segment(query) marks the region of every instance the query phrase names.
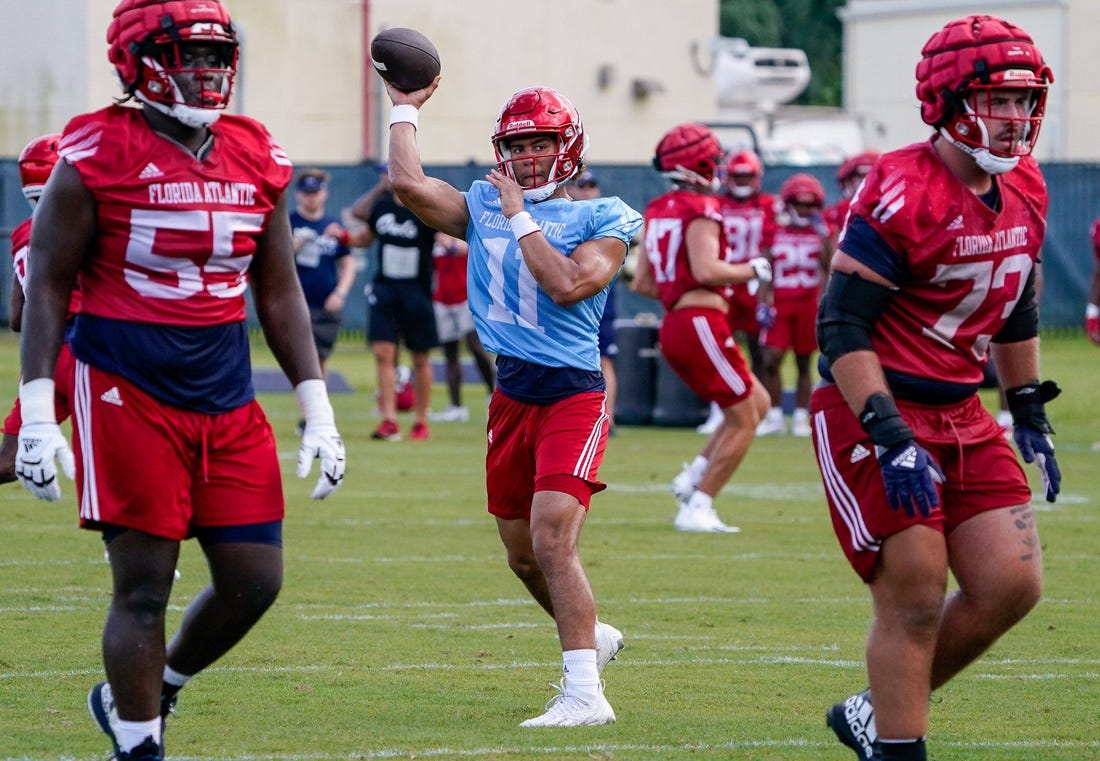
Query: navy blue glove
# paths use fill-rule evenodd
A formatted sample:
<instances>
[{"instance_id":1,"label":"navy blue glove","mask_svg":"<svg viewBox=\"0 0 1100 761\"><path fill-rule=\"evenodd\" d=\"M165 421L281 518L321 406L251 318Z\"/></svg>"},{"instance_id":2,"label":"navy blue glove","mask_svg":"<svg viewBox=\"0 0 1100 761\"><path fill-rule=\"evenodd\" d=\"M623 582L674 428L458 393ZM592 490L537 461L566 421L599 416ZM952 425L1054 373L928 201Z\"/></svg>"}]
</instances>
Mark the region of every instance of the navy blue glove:
<instances>
[{"instance_id":1,"label":"navy blue glove","mask_svg":"<svg viewBox=\"0 0 1100 761\"><path fill-rule=\"evenodd\" d=\"M1047 380L1042 383L1033 383L1005 390L1005 394L1013 419L1013 437L1025 463L1035 462L1039 469L1046 500L1053 503L1060 492L1061 473L1054 455L1054 446L1050 435L1055 433L1045 413L1045 403L1057 397L1062 392L1055 382Z\"/></svg>"},{"instance_id":2,"label":"navy blue glove","mask_svg":"<svg viewBox=\"0 0 1100 761\"><path fill-rule=\"evenodd\" d=\"M944 483L944 475L940 467L926 450L914 441L915 435L902 418L893 399L885 392L877 392L868 397L860 417L861 424L872 440L883 477L888 502L893 509L904 509L908 517L914 517L918 509L925 518L939 504L939 495L936 485Z\"/></svg>"},{"instance_id":3,"label":"navy blue glove","mask_svg":"<svg viewBox=\"0 0 1100 761\"><path fill-rule=\"evenodd\" d=\"M918 508L926 518L934 508L939 505L939 497L936 485L944 483L944 474L939 466L927 451L912 439L897 445L888 451L876 445L876 452L884 481L888 500L893 509L903 509L908 517L914 517Z\"/></svg>"},{"instance_id":4,"label":"navy blue glove","mask_svg":"<svg viewBox=\"0 0 1100 761\"><path fill-rule=\"evenodd\" d=\"M777 311L774 306L766 303L760 303L756 306L755 315L757 322L762 329L769 330L775 327L777 315Z\"/></svg>"}]
</instances>

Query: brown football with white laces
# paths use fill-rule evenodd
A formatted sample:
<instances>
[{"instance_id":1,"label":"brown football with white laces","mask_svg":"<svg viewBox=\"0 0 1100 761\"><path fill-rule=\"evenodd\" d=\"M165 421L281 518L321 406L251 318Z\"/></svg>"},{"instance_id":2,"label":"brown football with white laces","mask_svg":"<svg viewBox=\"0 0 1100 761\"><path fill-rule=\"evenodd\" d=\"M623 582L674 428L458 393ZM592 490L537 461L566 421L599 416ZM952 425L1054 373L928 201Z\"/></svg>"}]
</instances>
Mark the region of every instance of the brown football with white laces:
<instances>
[{"instance_id":1,"label":"brown football with white laces","mask_svg":"<svg viewBox=\"0 0 1100 761\"><path fill-rule=\"evenodd\" d=\"M433 43L421 33L410 28L394 27L378 33L371 42L370 51L373 65L382 78L404 92L409 92L427 87L440 72L441 66L439 54Z\"/></svg>"}]
</instances>

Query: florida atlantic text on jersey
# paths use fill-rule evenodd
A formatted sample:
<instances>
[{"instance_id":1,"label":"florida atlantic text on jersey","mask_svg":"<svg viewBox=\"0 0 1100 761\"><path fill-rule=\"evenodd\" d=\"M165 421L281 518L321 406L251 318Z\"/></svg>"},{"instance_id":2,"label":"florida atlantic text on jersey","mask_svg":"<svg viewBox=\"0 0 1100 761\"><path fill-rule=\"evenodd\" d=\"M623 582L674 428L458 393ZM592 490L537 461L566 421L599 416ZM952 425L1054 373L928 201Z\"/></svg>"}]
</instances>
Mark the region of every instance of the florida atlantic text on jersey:
<instances>
[{"instance_id":1,"label":"florida atlantic text on jersey","mask_svg":"<svg viewBox=\"0 0 1100 761\"><path fill-rule=\"evenodd\" d=\"M614 280L599 293L568 308L560 307L539 287L524 263L522 253L507 218L501 212L499 192L487 182L477 181L465 195L470 215L467 239L469 246L468 276L469 304L486 350L549 367L571 367L598 372L600 364L596 337L607 294ZM538 223L549 243L568 257L578 245L593 238L614 237L627 244L641 226L641 216L615 196L583 201L553 199L525 206Z\"/></svg>"}]
</instances>

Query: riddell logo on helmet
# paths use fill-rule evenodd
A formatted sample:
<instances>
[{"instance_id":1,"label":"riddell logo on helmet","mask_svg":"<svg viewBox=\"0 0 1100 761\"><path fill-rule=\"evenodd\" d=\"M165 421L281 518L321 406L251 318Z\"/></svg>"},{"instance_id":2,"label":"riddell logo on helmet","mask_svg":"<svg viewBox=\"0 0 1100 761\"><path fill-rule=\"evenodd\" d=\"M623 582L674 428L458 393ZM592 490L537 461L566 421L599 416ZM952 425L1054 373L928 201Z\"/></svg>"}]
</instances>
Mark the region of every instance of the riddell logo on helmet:
<instances>
[{"instance_id":1,"label":"riddell logo on helmet","mask_svg":"<svg viewBox=\"0 0 1100 761\"><path fill-rule=\"evenodd\" d=\"M533 120L528 119L526 120L518 120L509 122L506 127L507 130L518 129L534 129L536 125Z\"/></svg>"},{"instance_id":2,"label":"riddell logo on helmet","mask_svg":"<svg viewBox=\"0 0 1100 761\"><path fill-rule=\"evenodd\" d=\"M223 35L227 33L224 28L220 23L210 22L195 23L190 26L191 36L199 36L211 34L214 35Z\"/></svg>"},{"instance_id":3,"label":"riddell logo on helmet","mask_svg":"<svg viewBox=\"0 0 1100 761\"><path fill-rule=\"evenodd\" d=\"M1035 73L1028 69L1010 69L1005 71L1004 70L1002 77L1004 81L1019 80L1033 81L1035 78Z\"/></svg>"}]
</instances>

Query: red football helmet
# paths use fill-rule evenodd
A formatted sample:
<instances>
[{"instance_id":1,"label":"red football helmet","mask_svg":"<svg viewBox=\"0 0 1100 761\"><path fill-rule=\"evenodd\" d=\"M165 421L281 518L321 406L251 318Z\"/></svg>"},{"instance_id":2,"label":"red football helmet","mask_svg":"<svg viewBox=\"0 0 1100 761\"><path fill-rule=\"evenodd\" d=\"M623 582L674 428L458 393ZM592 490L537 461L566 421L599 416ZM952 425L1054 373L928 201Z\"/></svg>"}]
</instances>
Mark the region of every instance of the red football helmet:
<instances>
[{"instance_id":1,"label":"red football helmet","mask_svg":"<svg viewBox=\"0 0 1100 761\"><path fill-rule=\"evenodd\" d=\"M844 161L837 171L836 176L837 183L845 197L851 197L864 177L868 174L880 155L879 152L871 150L863 152L851 157Z\"/></svg>"},{"instance_id":2,"label":"red football helmet","mask_svg":"<svg viewBox=\"0 0 1100 761\"><path fill-rule=\"evenodd\" d=\"M534 87L515 92L502 107L496 121L494 132L491 138L499 170L515 181L513 162L531 158L512 159L509 144L512 139L544 134L554 136L558 145L556 158L545 183L524 189L524 198L536 203L550 197L558 187L569 181L580 169L583 157L588 148L588 142L579 113L569 99L556 90L545 87Z\"/></svg>"},{"instance_id":3,"label":"red football helmet","mask_svg":"<svg viewBox=\"0 0 1100 761\"><path fill-rule=\"evenodd\" d=\"M107 33L108 58L114 65L126 93L190 127L210 126L227 105L236 72L239 52L236 31L226 10L218 0L123 0L116 8ZM218 60L194 58L183 48L190 43L214 47ZM191 94L185 92L175 77L182 74L195 81L197 91Z\"/></svg>"},{"instance_id":4,"label":"red football helmet","mask_svg":"<svg viewBox=\"0 0 1100 761\"><path fill-rule=\"evenodd\" d=\"M696 123L684 123L672 128L658 142L652 164L657 170L677 184L693 186L709 192L717 191L719 184L717 175L723 152L720 142L707 127Z\"/></svg>"},{"instance_id":5,"label":"red football helmet","mask_svg":"<svg viewBox=\"0 0 1100 761\"><path fill-rule=\"evenodd\" d=\"M1036 141L1044 112L1048 88L1054 76L1029 35L1017 26L993 16L973 15L951 22L931 37L922 50L922 59L916 66L917 91L923 121L939 130L944 137L972 156L983 170L996 175L1014 168L1021 157L1030 154ZM996 89L1029 91L1030 101L1026 113L1011 116L1002 112L992 113L992 97ZM995 148L988 132L986 120L1011 123L1013 141L1008 149Z\"/></svg>"},{"instance_id":6,"label":"red football helmet","mask_svg":"<svg viewBox=\"0 0 1100 761\"><path fill-rule=\"evenodd\" d=\"M744 199L750 198L759 192L763 174L763 163L757 154L751 150L746 149L731 153L725 165L725 178L726 186L733 198Z\"/></svg>"},{"instance_id":7,"label":"red football helmet","mask_svg":"<svg viewBox=\"0 0 1100 761\"><path fill-rule=\"evenodd\" d=\"M779 194L791 223L800 227L809 226L815 222L815 218L823 207L826 198L823 186L814 176L807 173L796 173L785 180L781 186ZM795 204L813 207L808 213L803 214L799 209L795 208Z\"/></svg>"},{"instance_id":8,"label":"red football helmet","mask_svg":"<svg viewBox=\"0 0 1100 761\"><path fill-rule=\"evenodd\" d=\"M807 173L797 173L784 180L780 190L780 196L784 203L788 205L798 203L819 206L823 206L825 201L825 193L822 185L814 176Z\"/></svg>"},{"instance_id":9,"label":"red football helmet","mask_svg":"<svg viewBox=\"0 0 1100 761\"><path fill-rule=\"evenodd\" d=\"M58 147L61 136L57 134L47 134L34 139L24 147L18 158L19 173L25 198L34 206L40 196L52 170L58 159Z\"/></svg>"}]
</instances>

